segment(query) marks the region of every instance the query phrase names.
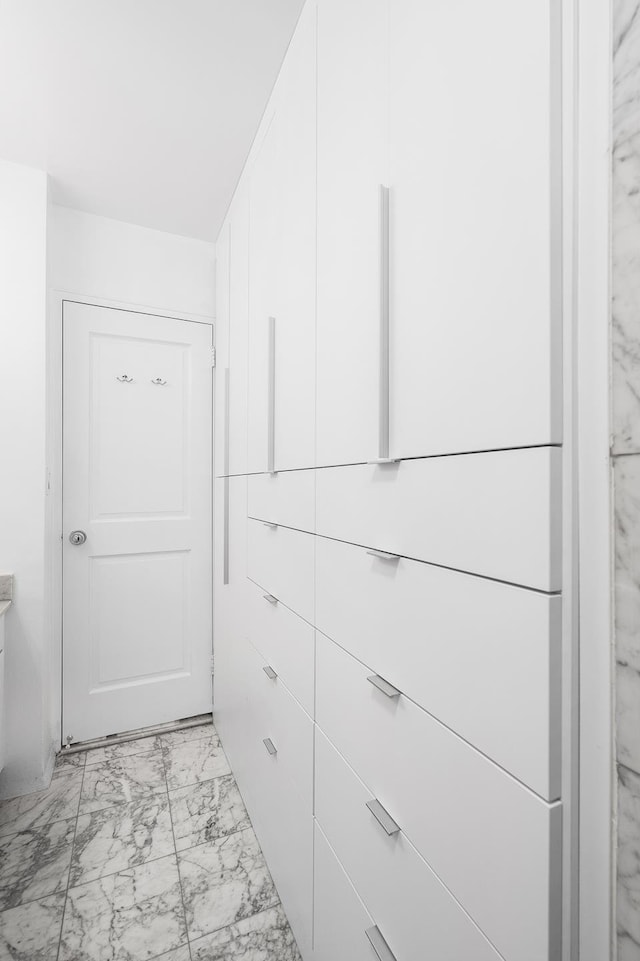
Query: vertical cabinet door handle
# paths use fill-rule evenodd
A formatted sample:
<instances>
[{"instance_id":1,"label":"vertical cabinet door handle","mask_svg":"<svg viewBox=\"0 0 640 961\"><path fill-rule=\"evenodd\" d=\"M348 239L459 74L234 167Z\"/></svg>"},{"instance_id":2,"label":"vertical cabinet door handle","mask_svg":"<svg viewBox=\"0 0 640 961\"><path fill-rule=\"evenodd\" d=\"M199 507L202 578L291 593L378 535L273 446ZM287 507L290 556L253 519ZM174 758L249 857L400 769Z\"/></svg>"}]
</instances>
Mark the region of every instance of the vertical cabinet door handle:
<instances>
[{"instance_id":1,"label":"vertical cabinet door handle","mask_svg":"<svg viewBox=\"0 0 640 961\"><path fill-rule=\"evenodd\" d=\"M369 810L388 835L392 836L400 832L400 827L388 813L381 803L376 798L366 803L366 805Z\"/></svg>"},{"instance_id":2,"label":"vertical cabinet door handle","mask_svg":"<svg viewBox=\"0 0 640 961\"><path fill-rule=\"evenodd\" d=\"M266 738L262 740L267 751L270 756L277 756L277 750L275 746L270 738Z\"/></svg>"},{"instance_id":3,"label":"vertical cabinet door handle","mask_svg":"<svg viewBox=\"0 0 640 961\"><path fill-rule=\"evenodd\" d=\"M390 433L390 373L389 350L389 313L390 309L389 286L389 188L381 184L379 188L380 257L379 272L380 293L379 372L379 431L378 458L382 463L389 461Z\"/></svg>"},{"instance_id":4,"label":"vertical cabinet door handle","mask_svg":"<svg viewBox=\"0 0 640 961\"><path fill-rule=\"evenodd\" d=\"M267 408L268 414L267 443L267 470L270 474L275 472L275 317L268 317L268 387Z\"/></svg>"},{"instance_id":5,"label":"vertical cabinet door handle","mask_svg":"<svg viewBox=\"0 0 640 961\"><path fill-rule=\"evenodd\" d=\"M229 504L230 493L229 482L229 477L228 475L223 478L223 585L229 585L229 570L230 566L229 559L229 517L230 513Z\"/></svg>"},{"instance_id":6,"label":"vertical cabinet door handle","mask_svg":"<svg viewBox=\"0 0 640 961\"><path fill-rule=\"evenodd\" d=\"M377 926L374 926L364 931L379 961L396 961L395 955L392 952Z\"/></svg>"},{"instance_id":7,"label":"vertical cabinet door handle","mask_svg":"<svg viewBox=\"0 0 640 961\"><path fill-rule=\"evenodd\" d=\"M388 697L391 698L400 697L401 691L392 685L383 678L378 675L372 675L367 677L367 681Z\"/></svg>"},{"instance_id":8,"label":"vertical cabinet door handle","mask_svg":"<svg viewBox=\"0 0 640 961\"><path fill-rule=\"evenodd\" d=\"M271 666L268 665L263 667L263 670L269 679L274 680L279 676L277 674Z\"/></svg>"}]
</instances>

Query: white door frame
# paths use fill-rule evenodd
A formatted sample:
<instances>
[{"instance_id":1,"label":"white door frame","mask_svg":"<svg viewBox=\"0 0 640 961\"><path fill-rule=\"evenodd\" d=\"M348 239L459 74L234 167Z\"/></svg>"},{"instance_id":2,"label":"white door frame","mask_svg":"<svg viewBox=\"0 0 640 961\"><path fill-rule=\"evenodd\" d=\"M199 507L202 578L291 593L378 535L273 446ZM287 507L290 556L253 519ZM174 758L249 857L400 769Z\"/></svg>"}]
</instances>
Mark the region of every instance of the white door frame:
<instances>
[{"instance_id":1,"label":"white door frame","mask_svg":"<svg viewBox=\"0 0 640 961\"><path fill-rule=\"evenodd\" d=\"M47 474L44 480L46 498L45 517L46 572L45 595L45 623L49 624L50 677L49 710L53 745L56 751L62 746L63 625L63 533L62 520L63 498L63 420L62 415L63 369L63 310L65 301L126 311L153 318L162 317L205 324L213 328L212 340L215 345L215 317L148 305L125 302L57 289L49 292L47 326L47 415L46 446ZM213 447L212 442L212 467L211 478L212 518L214 518ZM212 379L212 422L214 425L215 380L215 370ZM212 565L213 561L213 527L212 523Z\"/></svg>"}]
</instances>

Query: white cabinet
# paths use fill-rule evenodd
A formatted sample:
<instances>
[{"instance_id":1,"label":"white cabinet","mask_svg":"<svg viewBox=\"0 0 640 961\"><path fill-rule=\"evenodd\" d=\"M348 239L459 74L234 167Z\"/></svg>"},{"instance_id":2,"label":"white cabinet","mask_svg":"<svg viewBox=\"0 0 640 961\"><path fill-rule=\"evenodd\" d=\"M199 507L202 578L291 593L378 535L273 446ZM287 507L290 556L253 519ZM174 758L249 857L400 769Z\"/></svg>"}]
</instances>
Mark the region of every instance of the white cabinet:
<instances>
[{"instance_id":1,"label":"white cabinet","mask_svg":"<svg viewBox=\"0 0 640 961\"><path fill-rule=\"evenodd\" d=\"M390 7L390 272L391 454L400 458L561 442L560 144L559 23L550 0L425 2L421 0L391 0Z\"/></svg>"},{"instance_id":2,"label":"white cabinet","mask_svg":"<svg viewBox=\"0 0 640 961\"><path fill-rule=\"evenodd\" d=\"M275 524L311 532L315 531L315 470L298 470L266 474L253 475L248 480L248 511L250 517Z\"/></svg>"},{"instance_id":3,"label":"white cabinet","mask_svg":"<svg viewBox=\"0 0 640 961\"><path fill-rule=\"evenodd\" d=\"M225 396L226 409L225 413L228 449L226 456L229 474L245 474L247 469L247 418L248 306L249 284L248 280L249 206L248 190L244 184L236 194L229 216L229 322L228 369Z\"/></svg>"},{"instance_id":4,"label":"white cabinet","mask_svg":"<svg viewBox=\"0 0 640 961\"><path fill-rule=\"evenodd\" d=\"M498 953L402 832L388 835L367 806L374 798L367 786L360 780L322 733L316 728L316 815L318 822L397 961L424 961L429 958L447 961L501 961Z\"/></svg>"},{"instance_id":5,"label":"white cabinet","mask_svg":"<svg viewBox=\"0 0 640 961\"><path fill-rule=\"evenodd\" d=\"M228 445L229 439L228 408L229 360L229 269L230 235L229 223L225 222L216 244L216 308L215 341L216 356L214 454L215 472L216 476L222 476L228 473Z\"/></svg>"},{"instance_id":6,"label":"white cabinet","mask_svg":"<svg viewBox=\"0 0 640 961\"><path fill-rule=\"evenodd\" d=\"M418 459L384 466L354 465L317 471L316 533L454 569L547 591L558 591L561 586L561 452L553 447L438 458Z\"/></svg>"},{"instance_id":7,"label":"white cabinet","mask_svg":"<svg viewBox=\"0 0 640 961\"><path fill-rule=\"evenodd\" d=\"M505 958L515 961L546 961L559 955L560 905L561 805L546 803L405 697L390 697L367 682L373 671L318 635L317 718L320 727L425 860ZM318 801L317 813L322 825L323 806Z\"/></svg>"},{"instance_id":8,"label":"white cabinet","mask_svg":"<svg viewBox=\"0 0 640 961\"><path fill-rule=\"evenodd\" d=\"M249 236L249 321L248 344L248 425L247 470L251 473L273 469L274 382L275 372L274 346L275 320L277 312L279 221L278 124L277 108L274 104L269 106L267 115L263 123L264 129L253 160L249 184L250 223Z\"/></svg>"},{"instance_id":9,"label":"white cabinet","mask_svg":"<svg viewBox=\"0 0 640 961\"><path fill-rule=\"evenodd\" d=\"M317 348L317 464L334 464L366 461L378 457L379 333L380 315L380 257L379 188L388 181L387 91L388 25L388 0L318 0L318 239Z\"/></svg>"},{"instance_id":10,"label":"white cabinet","mask_svg":"<svg viewBox=\"0 0 640 961\"><path fill-rule=\"evenodd\" d=\"M272 524L250 519L248 523L248 575L254 583L270 594L274 603L280 601L309 622L313 624L315 591L314 574L314 557L315 545L313 535Z\"/></svg>"},{"instance_id":11,"label":"white cabinet","mask_svg":"<svg viewBox=\"0 0 640 961\"><path fill-rule=\"evenodd\" d=\"M316 202L316 12L314 3L308 3L303 10L279 79L278 106L278 176L281 187L279 198L279 257L277 303L275 318L275 361L274 462L277 470L314 466L315 382Z\"/></svg>"},{"instance_id":12,"label":"white cabinet","mask_svg":"<svg viewBox=\"0 0 640 961\"><path fill-rule=\"evenodd\" d=\"M320 675L327 676L327 660L320 652L333 650L321 631L412 700L549 801L560 796L560 721L561 597L549 596L403 558L395 562L369 556L364 548L320 537L316 541L316 625L318 629L318 707L321 724L327 684L320 685Z\"/></svg>"},{"instance_id":13,"label":"white cabinet","mask_svg":"<svg viewBox=\"0 0 640 961\"><path fill-rule=\"evenodd\" d=\"M316 16L313 2L304 8L280 76L251 175L249 247L250 294L249 327L249 405L248 470L252 472L310 467L314 465L315 373L316 148L315 89Z\"/></svg>"}]
</instances>

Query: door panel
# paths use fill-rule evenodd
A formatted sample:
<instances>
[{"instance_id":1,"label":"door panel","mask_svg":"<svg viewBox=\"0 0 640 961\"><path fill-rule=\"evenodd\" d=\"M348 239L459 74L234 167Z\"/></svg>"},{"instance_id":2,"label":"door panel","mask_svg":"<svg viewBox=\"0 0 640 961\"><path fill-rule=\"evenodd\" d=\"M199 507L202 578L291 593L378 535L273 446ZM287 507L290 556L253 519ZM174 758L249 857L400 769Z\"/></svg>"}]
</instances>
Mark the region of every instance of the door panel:
<instances>
[{"instance_id":1,"label":"door panel","mask_svg":"<svg viewBox=\"0 0 640 961\"><path fill-rule=\"evenodd\" d=\"M557 53L550 4L544 0L494 0L480 5L472 0L394 0L390 5L390 301L391 455L402 457L557 443L561 441L560 370L561 305L558 275L560 261L559 138L550 104L560 102Z\"/></svg>"},{"instance_id":2,"label":"door panel","mask_svg":"<svg viewBox=\"0 0 640 961\"><path fill-rule=\"evenodd\" d=\"M211 326L68 302L64 306L64 735L80 741L210 711L211 583ZM75 546L67 539L71 530L86 531L86 543Z\"/></svg>"},{"instance_id":3,"label":"door panel","mask_svg":"<svg viewBox=\"0 0 640 961\"><path fill-rule=\"evenodd\" d=\"M379 186L388 182L387 66L388 52L388 0L318 0L318 142L317 381L317 465L327 465L372 460L378 456L378 388L380 303L380 253Z\"/></svg>"}]
</instances>

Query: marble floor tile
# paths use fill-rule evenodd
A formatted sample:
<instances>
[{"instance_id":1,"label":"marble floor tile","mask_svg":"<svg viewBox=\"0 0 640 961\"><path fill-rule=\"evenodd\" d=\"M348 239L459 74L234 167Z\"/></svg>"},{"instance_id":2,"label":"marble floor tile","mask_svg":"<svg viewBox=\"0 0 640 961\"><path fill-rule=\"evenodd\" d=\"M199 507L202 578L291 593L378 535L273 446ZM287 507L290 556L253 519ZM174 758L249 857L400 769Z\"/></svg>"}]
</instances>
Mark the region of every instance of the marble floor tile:
<instances>
[{"instance_id":1,"label":"marble floor tile","mask_svg":"<svg viewBox=\"0 0 640 961\"><path fill-rule=\"evenodd\" d=\"M44 827L25 831L0 839L0 911L65 890L67 885L75 827L75 818L65 821L58 821Z\"/></svg>"},{"instance_id":2,"label":"marble floor tile","mask_svg":"<svg viewBox=\"0 0 640 961\"><path fill-rule=\"evenodd\" d=\"M291 929L281 907L277 906L191 942L192 961L302 961Z\"/></svg>"},{"instance_id":3,"label":"marble floor tile","mask_svg":"<svg viewBox=\"0 0 640 961\"><path fill-rule=\"evenodd\" d=\"M0 836L4 836L33 828L43 827L56 821L64 820L77 816L79 799L83 776L83 771L71 766L56 771L47 790L0 802Z\"/></svg>"},{"instance_id":4,"label":"marble floor tile","mask_svg":"<svg viewBox=\"0 0 640 961\"><path fill-rule=\"evenodd\" d=\"M74 886L134 867L145 862L174 853L173 833L168 798L163 794L152 794L147 798L79 816L71 866L70 884Z\"/></svg>"},{"instance_id":5,"label":"marble floor tile","mask_svg":"<svg viewBox=\"0 0 640 961\"><path fill-rule=\"evenodd\" d=\"M106 761L115 760L120 758L144 754L160 750L161 746L160 739L156 736L150 736L129 741L92 749L86 752L86 762L88 766Z\"/></svg>"},{"instance_id":6,"label":"marble floor tile","mask_svg":"<svg viewBox=\"0 0 640 961\"><path fill-rule=\"evenodd\" d=\"M62 751L57 754L55 762L54 772L69 770L70 768L83 769L86 762L86 751L71 753Z\"/></svg>"},{"instance_id":7,"label":"marble floor tile","mask_svg":"<svg viewBox=\"0 0 640 961\"><path fill-rule=\"evenodd\" d=\"M19 906L0 913L0 961L54 961L57 954L65 901L65 894L61 893Z\"/></svg>"},{"instance_id":8,"label":"marble floor tile","mask_svg":"<svg viewBox=\"0 0 640 961\"><path fill-rule=\"evenodd\" d=\"M163 754L169 791L175 790L182 787L231 773L227 759L222 749L216 745L213 738L206 738L170 747L164 747Z\"/></svg>"},{"instance_id":9,"label":"marble floor tile","mask_svg":"<svg viewBox=\"0 0 640 961\"><path fill-rule=\"evenodd\" d=\"M178 949L164 953L151 960L153 961L191 961L191 953L188 945L184 945Z\"/></svg>"},{"instance_id":10,"label":"marble floor tile","mask_svg":"<svg viewBox=\"0 0 640 961\"><path fill-rule=\"evenodd\" d=\"M58 961L146 961L185 945L187 940L185 922L176 859L172 855L117 874L69 889L66 906Z\"/></svg>"},{"instance_id":11,"label":"marble floor tile","mask_svg":"<svg viewBox=\"0 0 640 961\"><path fill-rule=\"evenodd\" d=\"M277 894L253 831L248 829L177 854L190 939L194 939L251 916L278 902Z\"/></svg>"},{"instance_id":12,"label":"marble floor tile","mask_svg":"<svg viewBox=\"0 0 640 961\"><path fill-rule=\"evenodd\" d=\"M80 803L80 815L96 811L118 804L143 799L153 792L166 792L166 782L161 752L126 757L93 765L87 765L84 772L84 778Z\"/></svg>"},{"instance_id":13,"label":"marble floor tile","mask_svg":"<svg viewBox=\"0 0 640 961\"><path fill-rule=\"evenodd\" d=\"M239 791L232 775L226 775L192 785L170 792L169 796L176 848L179 852L194 846L250 827L250 822Z\"/></svg>"},{"instance_id":14,"label":"marble floor tile","mask_svg":"<svg viewBox=\"0 0 640 961\"><path fill-rule=\"evenodd\" d=\"M165 734L160 735L160 739L165 747L172 747L209 737L214 738L216 742L214 746L219 746L219 739L211 721L208 723L194 727L178 730Z\"/></svg>"}]
</instances>

